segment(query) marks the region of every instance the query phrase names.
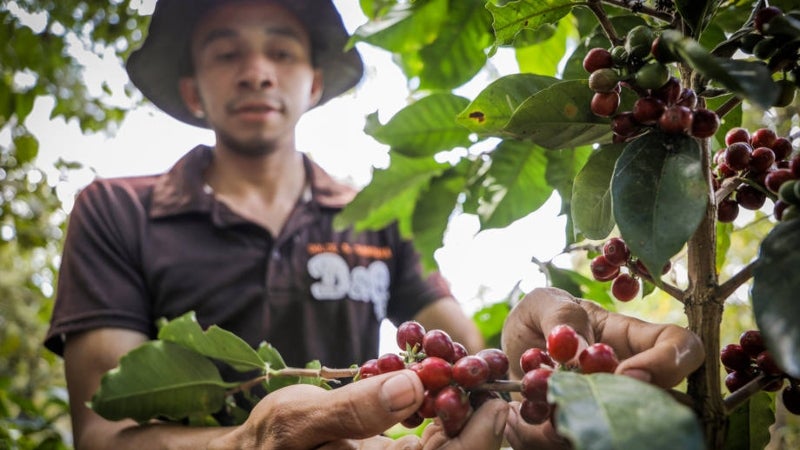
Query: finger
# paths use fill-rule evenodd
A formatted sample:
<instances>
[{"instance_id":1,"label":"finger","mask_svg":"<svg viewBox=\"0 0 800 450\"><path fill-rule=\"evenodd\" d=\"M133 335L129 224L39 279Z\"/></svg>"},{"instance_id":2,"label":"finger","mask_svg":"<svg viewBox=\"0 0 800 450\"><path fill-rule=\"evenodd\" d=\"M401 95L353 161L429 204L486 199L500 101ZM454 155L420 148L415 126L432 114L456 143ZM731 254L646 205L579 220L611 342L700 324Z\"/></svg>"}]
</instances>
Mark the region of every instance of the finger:
<instances>
[{"instance_id":1,"label":"finger","mask_svg":"<svg viewBox=\"0 0 800 450\"><path fill-rule=\"evenodd\" d=\"M446 447L448 450L499 449L503 442L503 436L509 408L505 400L495 399L485 403L475 410L463 428L457 436L448 439L443 429L437 421L427 427L422 437L424 450L432 450Z\"/></svg>"},{"instance_id":2,"label":"finger","mask_svg":"<svg viewBox=\"0 0 800 450\"><path fill-rule=\"evenodd\" d=\"M526 349L533 347L546 348L546 337L555 326L562 324L566 324L570 326L583 338L580 346L579 351L590 343L594 342L594 334L587 312L581 307L581 301L565 291L554 288L539 288L530 292L510 312L503 329L502 338L502 348L509 358L510 370L513 377L521 378L522 374L519 364L519 358Z\"/></svg>"},{"instance_id":3,"label":"finger","mask_svg":"<svg viewBox=\"0 0 800 450\"><path fill-rule=\"evenodd\" d=\"M505 431L505 438L513 449L541 449L564 450L571 448L568 441L557 433L549 421L539 425L531 425L524 421L519 415L519 402L510 402L509 409Z\"/></svg>"},{"instance_id":4,"label":"finger","mask_svg":"<svg viewBox=\"0 0 800 450\"><path fill-rule=\"evenodd\" d=\"M316 410L321 417L317 418L314 433L321 442L343 439L362 439L379 434L408 417L417 410L422 403L424 392L422 384L417 375L408 369L363 379L331 391L325 391L325 396L316 403Z\"/></svg>"},{"instance_id":5,"label":"finger","mask_svg":"<svg viewBox=\"0 0 800 450\"><path fill-rule=\"evenodd\" d=\"M696 335L685 329L672 325L665 325L648 348L643 350L634 345L635 354L623 360L617 368L616 373L630 376L666 388L671 388L680 383L683 379L702 365L705 353L702 343Z\"/></svg>"}]
</instances>

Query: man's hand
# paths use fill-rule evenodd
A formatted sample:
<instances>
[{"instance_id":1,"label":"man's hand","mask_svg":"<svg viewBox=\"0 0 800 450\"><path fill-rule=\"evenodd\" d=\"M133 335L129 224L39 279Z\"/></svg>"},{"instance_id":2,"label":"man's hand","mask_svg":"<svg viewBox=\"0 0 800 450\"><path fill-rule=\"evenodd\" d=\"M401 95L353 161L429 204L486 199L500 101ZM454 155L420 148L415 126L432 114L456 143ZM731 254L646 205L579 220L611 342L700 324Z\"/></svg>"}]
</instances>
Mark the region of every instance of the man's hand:
<instances>
[{"instance_id":1,"label":"man's hand","mask_svg":"<svg viewBox=\"0 0 800 450\"><path fill-rule=\"evenodd\" d=\"M408 369L364 379L334 390L328 390L308 385L292 385L270 393L254 408L245 424L209 444L208 449L235 448L293 449L323 448L328 449L435 449L446 445L452 449L500 448L508 409L507 404L499 400L487 403L477 410L458 437L449 440L437 423L429 426L422 438L410 436L394 440L377 436L414 413L422 405L424 389L417 375Z\"/></svg>"},{"instance_id":2,"label":"man's hand","mask_svg":"<svg viewBox=\"0 0 800 450\"><path fill-rule=\"evenodd\" d=\"M673 324L654 324L623 315L609 312L593 302L577 299L564 291L552 288L541 288L531 292L511 311L504 326L502 337L502 346L509 358L511 377L519 380L523 375L519 363L520 355L530 347L546 348L546 337L552 328L560 324L570 325L580 336L582 341L578 351L595 342L603 342L613 347L621 362L614 373L633 377L666 388L673 387L702 364L705 353L700 339L690 331ZM520 418L516 409L512 408L508 418L506 437L514 448L568 448L566 442L557 435L549 422L539 426L529 425Z\"/></svg>"}]
</instances>

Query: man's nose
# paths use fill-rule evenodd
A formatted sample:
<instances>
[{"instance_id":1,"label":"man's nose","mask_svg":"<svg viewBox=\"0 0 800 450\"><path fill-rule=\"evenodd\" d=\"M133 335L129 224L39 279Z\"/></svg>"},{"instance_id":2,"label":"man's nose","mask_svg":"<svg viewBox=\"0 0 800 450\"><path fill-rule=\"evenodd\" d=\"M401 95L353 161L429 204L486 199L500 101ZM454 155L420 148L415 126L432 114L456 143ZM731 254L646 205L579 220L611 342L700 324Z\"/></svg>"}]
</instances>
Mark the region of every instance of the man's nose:
<instances>
[{"instance_id":1,"label":"man's nose","mask_svg":"<svg viewBox=\"0 0 800 450\"><path fill-rule=\"evenodd\" d=\"M268 58L263 55L257 54L251 54L244 60L238 85L242 88L254 90L262 90L273 86L275 82L275 69L274 65Z\"/></svg>"}]
</instances>

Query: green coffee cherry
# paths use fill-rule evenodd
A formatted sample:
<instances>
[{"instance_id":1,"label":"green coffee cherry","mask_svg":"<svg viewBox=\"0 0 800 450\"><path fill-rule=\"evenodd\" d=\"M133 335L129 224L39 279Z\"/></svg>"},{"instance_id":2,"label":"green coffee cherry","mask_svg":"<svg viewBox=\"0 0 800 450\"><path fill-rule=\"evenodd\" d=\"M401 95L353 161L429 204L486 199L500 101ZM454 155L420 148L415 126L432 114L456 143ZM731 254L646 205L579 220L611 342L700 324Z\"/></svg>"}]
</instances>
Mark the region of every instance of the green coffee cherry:
<instances>
[{"instance_id":1,"label":"green coffee cherry","mask_svg":"<svg viewBox=\"0 0 800 450\"><path fill-rule=\"evenodd\" d=\"M653 41L655 37L651 28L646 25L640 25L631 29L626 36L625 48L631 57L640 58L644 58L650 53Z\"/></svg>"},{"instance_id":2,"label":"green coffee cherry","mask_svg":"<svg viewBox=\"0 0 800 450\"><path fill-rule=\"evenodd\" d=\"M606 68L597 70L590 75L589 80L589 86L593 91L605 93L606 92L610 92L614 90L620 80L620 77L614 69Z\"/></svg>"},{"instance_id":3,"label":"green coffee cherry","mask_svg":"<svg viewBox=\"0 0 800 450\"><path fill-rule=\"evenodd\" d=\"M658 63L650 63L640 68L634 75L635 83L640 87L646 89L657 89L664 85L668 80L670 76L669 70L665 65Z\"/></svg>"},{"instance_id":4,"label":"green coffee cherry","mask_svg":"<svg viewBox=\"0 0 800 450\"><path fill-rule=\"evenodd\" d=\"M779 189L778 194L779 199L790 205L794 205L798 204L798 200L800 200L800 196L795 193L795 185L797 184L797 180L790 180L785 182L781 185Z\"/></svg>"},{"instance_id":5,"label":"green coffee cherry","mask_svg":"<svg viewBox=\"0 0 800 450\"><path fill-rule=\"evenodd\" d=\"M776 81L778 87L779 93L777 100L773 106L778 107L785 107L791 104L794 100L796 88L795 84L791 81L787 79L781 79Z\"/></svg>"}]
</instances>

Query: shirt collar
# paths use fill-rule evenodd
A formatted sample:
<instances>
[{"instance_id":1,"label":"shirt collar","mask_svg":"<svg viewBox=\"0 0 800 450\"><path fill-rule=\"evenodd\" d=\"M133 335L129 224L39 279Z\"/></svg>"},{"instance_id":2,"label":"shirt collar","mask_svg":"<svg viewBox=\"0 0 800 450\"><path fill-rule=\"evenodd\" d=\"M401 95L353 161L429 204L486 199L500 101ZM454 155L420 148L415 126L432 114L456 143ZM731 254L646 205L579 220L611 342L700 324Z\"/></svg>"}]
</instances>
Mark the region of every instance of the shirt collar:
<instances>
[{"instance_id":1,"label":"shirt collar","mask_svg":"<svg viewBox=\"0 0 800 450\"><path fill-rule=\"evenodd\" d=\"M213 151L211 147L200 145L191 150L184 156L167 172L159 176L154 184L153 202L150 214L151 218L156 218L195 212L211 212L214 202L213 191L205 184L204 175L213 158ZM304 153L303 158L308 183L308 187L301 198L301 202L315 204L325 208L342 209L355 197L357 189L336 180Z\"/></svg>"}]
</instances>

